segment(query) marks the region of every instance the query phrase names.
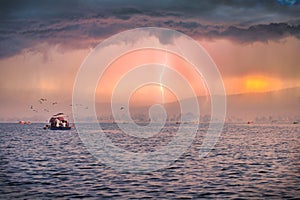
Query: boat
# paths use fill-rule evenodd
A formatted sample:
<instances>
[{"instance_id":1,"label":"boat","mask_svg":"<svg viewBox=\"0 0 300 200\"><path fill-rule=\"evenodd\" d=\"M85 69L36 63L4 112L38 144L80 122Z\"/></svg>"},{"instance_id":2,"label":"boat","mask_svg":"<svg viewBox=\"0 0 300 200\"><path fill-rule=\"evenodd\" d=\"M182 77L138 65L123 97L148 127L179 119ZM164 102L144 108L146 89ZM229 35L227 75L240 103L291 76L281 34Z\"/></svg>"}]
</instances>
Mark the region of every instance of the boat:
<instances>
[{"instance_id":1,"label":"boat","mask_svg":"<svg viewBox=\"0 0 300 200\"><path fill-rule=\"evenodd\" d=\"M60 113L53 115L50 119L49 121L50 125L47 124L43 129L58 130L70 130L71 128L67 119L65 119L66 115L63 113Z\"/></svg>"},{"instance_id":2,"label":"boat","mask_svg":"<svg viewBox=\"0 0 300 200\"><path fill-rule=\"evenodd\" d=\"M32 123L29 121L19 121L19 124L27 124L28 125Z\"/></svg>"}]
</instances>

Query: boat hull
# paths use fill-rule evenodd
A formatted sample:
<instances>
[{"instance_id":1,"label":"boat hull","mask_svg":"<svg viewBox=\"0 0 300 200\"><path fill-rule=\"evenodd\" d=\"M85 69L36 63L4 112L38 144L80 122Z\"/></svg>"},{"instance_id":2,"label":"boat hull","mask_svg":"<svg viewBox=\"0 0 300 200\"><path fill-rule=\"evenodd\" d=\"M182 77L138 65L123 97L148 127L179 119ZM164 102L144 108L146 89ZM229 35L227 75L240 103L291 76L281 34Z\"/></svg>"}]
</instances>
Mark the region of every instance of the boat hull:
<instances>
[{"instance_id":1,"label":"boat hull","mask_svg":"<svg viewBox=\"0 0 300 200\"><path fill-rule=\"evenodd\" d=\"M72 128L70 127L50 127L50 130L69 130Z\"/></svg>"}]
</instances>

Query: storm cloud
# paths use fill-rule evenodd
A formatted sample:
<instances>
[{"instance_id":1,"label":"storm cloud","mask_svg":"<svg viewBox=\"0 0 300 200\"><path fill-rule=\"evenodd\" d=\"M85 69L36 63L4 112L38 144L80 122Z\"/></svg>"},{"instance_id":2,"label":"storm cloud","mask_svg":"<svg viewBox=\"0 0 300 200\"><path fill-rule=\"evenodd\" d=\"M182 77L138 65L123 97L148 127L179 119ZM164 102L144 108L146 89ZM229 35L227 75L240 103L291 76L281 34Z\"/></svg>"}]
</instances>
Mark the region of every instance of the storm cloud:
<instances>
[{"instance_id":1,"label":"storm cloud","mask_svg":"<svg viewBox=\"0 0 300 200\"><path fill-rule=\"evenodd\" d=\"M299 4L291 5L284 5L277 1L260 1L256 0L248 1L241 1L237 0L223 1L219 0L211 1L159 1L155 0L149 1L120 1L90 0L84 1L80 0L74 1L65 0L59 1L41 1L30 0L26 1L17 1L1 2L0 15L1 26L0 27L0 58L12 56L27 50L34 51L37 45L41 43L52 45L59 45L65 48L88 48L93 47L102 40L112 35L128 29L153 26L173 29L186 34L196 39L214 39L225 38L237 42L243 43L276 41L284 38L290 36L300 39L300 27Z\"/></svg>"}]
</instances>

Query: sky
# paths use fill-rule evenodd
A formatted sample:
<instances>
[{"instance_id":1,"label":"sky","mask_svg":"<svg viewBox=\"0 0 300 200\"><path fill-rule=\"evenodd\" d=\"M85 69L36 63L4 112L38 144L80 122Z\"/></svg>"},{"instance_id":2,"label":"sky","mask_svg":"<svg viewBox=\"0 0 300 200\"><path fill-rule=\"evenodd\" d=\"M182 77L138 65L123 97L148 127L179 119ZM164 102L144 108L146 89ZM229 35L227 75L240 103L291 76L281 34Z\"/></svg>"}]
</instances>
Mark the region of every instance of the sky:
<instances>
[{"instance_id":1,"label":"sky","mask_svg":"<svg viewBox=\"0 0 300 200\"><path fill-rule=\"evenodd\" d=\"M300 47L300 1L270 0L266 1L254 0L245 1L239 0L184 1L174 0L161 1L157 0L147 1L129 0L125 1L95 0L59 0L48 1L26 0L0 1L0 114L0 120L14 120L21 116L36 116L48 114L47 110L54 112L61 110L60 103L69 104L72 97L72 91L77 72L87 56L99 43L115 34L135 28L148 27L157 27L166 28L178 31L192 38L203 46L217 66L222 76L227 95L254 92L264 92L300 86L300 61L299 57ZM109 100L113 81L120 77L121 71L116 65L107 75L108 83L97 91L97 98L103 100ZM135 94L136 103L147 102L144 94L154 94L161 92L157 86L143 88ZM126 58L120 58L119 62L123 59L134 60L137 55L133 56L129 54ZM174 97L169 91L168 100L172 101ZM47 98L47 102L39 102L39 98ZM188 70L181 69L182 73L190 74ZM47 103L47 107L42 106Z\"/></svg>"}]
</instances>

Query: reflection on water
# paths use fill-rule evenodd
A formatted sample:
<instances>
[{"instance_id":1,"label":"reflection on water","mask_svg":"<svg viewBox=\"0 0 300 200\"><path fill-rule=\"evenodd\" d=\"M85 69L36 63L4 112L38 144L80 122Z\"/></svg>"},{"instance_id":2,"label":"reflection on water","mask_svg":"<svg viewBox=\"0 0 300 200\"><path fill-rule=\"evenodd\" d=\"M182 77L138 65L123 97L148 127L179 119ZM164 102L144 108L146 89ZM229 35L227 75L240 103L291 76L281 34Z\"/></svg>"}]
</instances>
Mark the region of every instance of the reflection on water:
<instances>
[{"instance_id":1,"label":"reflection on water","mask_svg":"<svg viewBox=\"0 0 300 200\"><path fill-rule=\"evenodd\" d=\"M300 198L300 125L236 125L230 124L226 125L220 139L212 152L205 159L200 159L197 152L200 148L202 138L207 126L201 124L196 138L189 151L184 154L166 169L146 174L133 174L116 171L102 164L91 155L86 149L75 130L69 131L60 131L42 130L43 124L22 125L16 124L0 124L0 199L19 198L23 199L48 198L88 198L92 199L109 198L117 199L159 197L175 199L186 198L251 198L255 199L262 198ZM133 149L137 151L150 151L156 148L158 141L163 145L170 140L172 130L176 130L175 125L168 125L167 129L152 143L148 141L137 144L138 140L124 140L124 136L118 132L115 124L107 124L103 126L111 139L122 148Z\"/></svg>"}]
</instances>

